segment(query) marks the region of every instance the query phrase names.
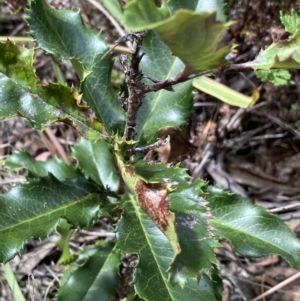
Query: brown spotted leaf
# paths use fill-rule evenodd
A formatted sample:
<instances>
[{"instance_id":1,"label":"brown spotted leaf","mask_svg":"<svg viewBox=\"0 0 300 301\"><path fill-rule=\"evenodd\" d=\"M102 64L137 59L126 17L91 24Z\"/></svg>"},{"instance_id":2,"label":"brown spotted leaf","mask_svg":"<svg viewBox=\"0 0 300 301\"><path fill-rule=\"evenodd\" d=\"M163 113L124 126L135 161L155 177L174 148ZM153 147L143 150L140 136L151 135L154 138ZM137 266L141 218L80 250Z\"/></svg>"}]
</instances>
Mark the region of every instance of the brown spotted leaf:
<instances>
[{"instance_id":1,"label":"brown spotted leaf","mask_svg":"<svg viewBox=\"0 0 300 301\"><path fill-rule=\"evenodd\" d=\"M117 245L123 253L133 253L138 255L139 259L137 266L135 267L133 283L136 294L144 300L151 301L156 301L160 300L167 301L180 301L184 300L195 301L203 300L210 301L214 301L221 300L216 292L215 282L206 275L203 275L198 284L196 279L192 277L187 277L185 285L183 288L178 285L173 285L169 279L170 277L168 270L175 255L170 242L163 232L156 227L153 221L145 211L141 209L134 195L126 196L121 200L121 204L123 211L122 216L117 225L116 231Z\"/></svg>"},{"instance_id":2,"label":"brown spotted leaf","mask_svg":"<svg viewBox=\"0 0 300 301\"><path fill-rule=\"evenodd\" d=\"M118 158L118 164L124 181L131 193L130 200L131 205L128 208L133 206L136 218L141 225L147 223L147 227L143 226L143 232L151 236L150 232L155 230L157 238L161 237L162 233L168 240L173 249L172 256L162 259L167 261L168 278L174 283L178 283L184 288L191 279L200 278L200 275L212 268L216 261L213 250L217 245L210 232L208 224L208 214L205 205L200 197L202 182L196 182L192 184L188 183L189 178L185 171L178 167L172 167L168 168L165 164L160 164L150 165L146 162L140 161L134 164L124 164L120 156ZM161 238L156 241L152 242L159 247Z\"/></svg>"},{"instance_id":3,"label":"brown spotted leaf","mask_svg":"<svg viewBox=\"0 0 300 301\"><path fill-rule=\"evenodd\" d=\"M174 220L174 214L169 211L169 198L167 195L167 188L160 184L148 184L142 181L143 180L138 180L136 184L135 189L138 201L140 206L152 219L160 230L165 231L173 224Z\"/></svg>"},{"instance_id":4,"label":"brown spotted leaf","mask_svg":"<svg viewBox=\"0 0 300 301\"><path fill-rule=\"evenodd\" d=\"M148 186L155 187L153 192L159 192L155 195L163 195L162 191L157 188L161 187L165 187L166 191L165 204L163 201L161 208L167 207L175 217L174 224L179 243L180 251L175 258L171 265L170 271L171 280L178 283L183 286L189 277L195 277L199 278L203 272L208 272L216 262L215 256L213 252L213 248L219 246L212 235L209 224L210 213L203 198L201 196L203 193L201 189L203 182L199 181L192 183L188 183L189 177L183 168L175 167L168 167L164 164L150 165L143 161L135 163L136 173L146 181ZM153 195L149 194L149 198L152 199L152 203L146 210L142 207L150 216L153 219L152 215L148 213L155 205L155 198L153 202ZM162 213L155 211L155 217L160 217Z\"/></svg>"}]
</instances>

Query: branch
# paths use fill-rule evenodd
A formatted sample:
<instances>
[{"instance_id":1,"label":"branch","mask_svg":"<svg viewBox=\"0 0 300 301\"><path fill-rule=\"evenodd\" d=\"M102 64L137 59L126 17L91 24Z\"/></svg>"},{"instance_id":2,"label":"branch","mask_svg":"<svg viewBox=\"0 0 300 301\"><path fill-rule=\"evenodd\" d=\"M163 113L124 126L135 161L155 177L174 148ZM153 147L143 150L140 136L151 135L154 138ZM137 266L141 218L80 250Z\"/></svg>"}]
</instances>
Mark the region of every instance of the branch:
<instances>
[{"instance_id":1,"label":"branch","mask_svg":"<svg viewBox=\"0 0 300 301\"><path fill-rule=\"evenodd\" d=\"M125 83L127 84L129 95L125 101L126 121L124 136L127 141L132 140L136 133L136 122L138 110L142 103L142 100L146 93L158 91L162 89L173 91L172 86L212 72L212 70L203 71L197 74L187 75L185 70L184 70L173 77L164 81L159 81L143 74L139 69L140 62L144 55L144 53L139 54L143 39L145 35L145 30L140 32L132 33L127 34L116 41L116 44L123 43L130 40L132 43L132 58L130 63L126 55L120 55L120 62L124 69L125 77ZM141 82L143 78L147 78L154 82L152 85L146 85Z\"/></svg>"},{"instance_id":2,"label":"branch","mask_svg":"<svg viewBox=\"0 0 300 301\"><path fill-rule=\"evenodd\" d=\"M158 140L158 141L154 143L143 147L139 147L133 148L127 151L125 158L129 158L128 159L133 155L137 153L147 152L148 151L156 149L162 146L165 146L170 141L170 137L169 134L166 138Z\"/></svg>"},{"instance_id":3,"label":"branch","mask_svg":"<svg viewBox=\"0 0 300 301\"><path fill-rule=\"evenodd\" d=\"M239 72L250 70L250 69L253 70L253 61L250 62L249 62L238 64L229 64L223 68L222 69L221 71L225 73L232 71Z\"/></svg>"},{"instance_id":4,"label":"branch","mask_svg":"<svg viewBox=\"0 0 300 301\"><path fill-rule=\"evenodd\" d=\"M182 71L175 76L171 78L164 81L155 83L151 85L146 85L142 87L143 93L155 92L156 91L163 89L165 89L174 85L193 79L197 77L205 75L213 72L213 70L209 70L203 71L199 73L190 75L186 75L185 70Z\"/></svg>"},{"instance_id":5,"label":"branch","mask_svg":"<svg viewBox=\"0 0 300 301\"><path fill-rule=\"evenodd\" d=\"M132 59L130 65L128 62L127 56L123 55L120 56L120 62L124 69L125 77L125 81L128 87L129 96L127 100L126 122L124 135L126 140L132 140L132 139L136 133L136 121L138 109L140 106L145 93L140 89L141 84L142 74L139 70L139 65L142 58L144 54L139 54L143 39L145 35L145 31L129 34L118 40L117 42L124 42L127 40L133 41L132 52Z\"/></svg>"}]
</instances>

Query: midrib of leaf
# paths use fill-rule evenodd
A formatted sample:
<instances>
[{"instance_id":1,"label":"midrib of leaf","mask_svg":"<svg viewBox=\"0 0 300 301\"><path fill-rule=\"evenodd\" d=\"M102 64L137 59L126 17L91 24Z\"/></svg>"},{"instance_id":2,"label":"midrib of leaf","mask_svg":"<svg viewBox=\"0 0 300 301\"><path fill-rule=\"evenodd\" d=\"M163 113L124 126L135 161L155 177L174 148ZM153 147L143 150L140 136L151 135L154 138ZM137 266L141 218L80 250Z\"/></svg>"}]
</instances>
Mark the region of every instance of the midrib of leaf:
<instances>
[{"instance_id":1,"label":"midrib of leaf","mask_svg":"<svg viewBox=\"0 0 300 301\"><path fill-rule=\"evenodd\" d=\"M57 30L55 30L56 32L56 38L58 38L60 42L61 42L65 49L65 52L68 52L64 42L63 41L60 37L60 35ZM50 33L51 36L52 34L52 32L48 29L50 28L46 27L42 21L40 21L40 26L44 28L45 31L46 29L46 32ZM46 15L46 18L49 23L49 18L47 14L43 14L45 15L44 16ZM55 27L55 29L58 29L58 27ZM62 31L65 29L61 28Z\"/></svg>"},{"instance_id":2,"label":"midrib of leaf","mask_svg":"<svg viewBox=\"0 0 300 301\"><path fill-rule=\"evenodd\" d=\"M175 94L166 90L162 90L158 92L152 92L147 95L146 96L138 113L137 120L137 129L138 133L136 139L139 140L139 144L142 145L155 142L159 132L163 128L178 128L185 123L190 113L192 106L192 94L186 92L191 92L191 83L186 82L177 86ZM162 81L176 75L183 70L184 66L181 60L171 55L170 50L158 37L154 32L149 31L143 43L141 51L147 54L145 56L142 60L140 67L144 74L160 81ZM148 80L147 84L151 84Z\"/></svg>"},{"instance_id":3,"label":"midrib of leaf","mask_svg":"<svg viewBox=\"0 0 300 301\"><path fill-rule=\"evenodd\" d=\"M239 233L240 236L243 237L242 235L244 235L250 237L250 238L259 242L263 242L261 243L266 244L273 246L275 249L282 250L281 254L282 253L289 253L283 248L278 247L278 245L274 245L274 244L267 241L259 237L249 233L250 232L242 231L233 226L229 226L228 223L225 224L215 219L213 219L209 222L214 225L215 229L216 228L218 227L215 225L219 225L223 228L225 228L231 230L234 234L234 232ZM262 233L272 232L270 231L266 231ZM273 251L270 251L269 254L274 253ZM233 221L237 221L239 219L237 219ZM248 247L252 249L252 247L250 246ZM242 219L241 217L240 219Z\"/></svg>"},{"instance_id":4,"label":"midrib of leaf","mask_svg":"<svg viewBox=\"0 0 300 301\"><path fill-rule=\"evenodd\" d=\"M59 56L63 59L67 59L71 61L76 71L81 75L82 67L89 75L81 79L81 91L83 94L83 101L87 103L95 113L96 117L102 122L109 133L115 133L123 129L125 118L125 114L117 99L117 96L113 88L110 80L112 64L111 56L109 56L100 62L103 55L108 49L106 44L100 33L96 33L86 27L79 13L69 10L55 10L48 5L45 0L32 0L32 5L29 14L29 22L31 29L30 33L38 43L39 47L43 49L47 52ZM61 24L61 31L57 24ZM79 62L80 68L78 67Z\"/></svg>"},{"instance_id":5,"label":"midrib of leaf","mask_svg":"<svg viewBox=\"0 0 300 301\"><path fill-rule=\"evenodd\" d=\"M156 260L157 257L153 249L153 248L150 247L152 244L148 237L146 230L142 222L142 218L141 211L142 209L138 206L136 201L135 200L133 196L130 200L135 210L136 215L138 216L141 227L143 230L144 235L147 242L150 250L151 250L151 254L153 254L153 259L154 257L157 266L160 273L160 277L161 277L164 284L164 285L172 298L173 301L173 299L175 300L172 295L169 287L166 283L165 279L163 275L162 269L159 264L158 260Z\"/></svg>"},{"instance_id":6,"label":"midrib of leaf","mask_svg":"<svg viewBox=\"0 0 300 301\"><path fill-rule=\"evenodd\" d=\"M34 117L36 116L31 115L27 108L23 108L21 103L21 99L18 99L18 103L16 104L14 109L8 117L15 116L19 114L23 117L29 120L30 122L35 123L40 127L44 128L48 124L57 120L66 118L72 122L73 122L78 131L84 135L89 131L94 134L98 136L100 134L93 129L93 128L86 124L75 116L70 112L65 111L62 107L54 105L48 102L37 94L38 92L44 93L43 86L35 86L30 89L30 83L24 82L18 78L10 77L0 72L0 81L9 82L18 87L22 93L22 101L26 97L27 100L28 96L30 101L36 101L45 106L49 109L53 116L48 117L48 120L42 121L37 122ZM30 115L30 117L27 116Z\"/></svg>"},{"instance_id":7,"label":"midrib of leaf","mask_svg":"<svg viewBox=\"0 0 300 301\"><path fill-rule=\"evenodd\" d=\"M3 228L3 227L1 228L0 233L14 228L22 225L25 224L33 222L33 221L41 219L43 217L45 217L55 213L66 209L82 202L84 203L85 199L89 198L94 195L96 196L98 194L93 193L91 194L89 194L78 200L64 206L58 208L49 212L36 216L36 217L24 220L21 222L10 227ZM45 189L44 186L43 189ZM71 184L70 186L72 186ZM18 201L17 203L19 203ZM33 213L35 213L34 211ZM21 208L21 205L20 206Z\"/></svg>"},{"instance_id":8,"label":"midrib of leaf","mask_svg":"<svg viewBox=\"0 0 300 301\"><path fill-rule=\"evenodd\" d=\"M88 300L88 301L91 299L86 299L86 297L88 297L90 290L90 288L94 286L94 284L98 278L99 274L101 273L103 268L109 260L111 258L113 251L112 249L111 252L109 254L106 258L106 259L103 264L100 271L97 275L97 277L95 277L92 284L88 290L87 291L82 301Z\"/></svg>"}]
</instances>

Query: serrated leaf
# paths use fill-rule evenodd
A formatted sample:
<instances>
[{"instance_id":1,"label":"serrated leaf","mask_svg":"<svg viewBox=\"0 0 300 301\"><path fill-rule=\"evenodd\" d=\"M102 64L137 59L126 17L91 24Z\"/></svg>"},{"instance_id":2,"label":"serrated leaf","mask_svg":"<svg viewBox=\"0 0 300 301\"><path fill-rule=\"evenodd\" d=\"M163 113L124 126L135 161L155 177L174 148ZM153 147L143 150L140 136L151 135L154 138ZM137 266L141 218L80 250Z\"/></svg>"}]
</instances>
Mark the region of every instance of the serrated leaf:
<instances>
[{"instance_id":1,"label":"serrated leaf","mask_svg":"<svg viewBox=\"0 0 300 301\"><path fill-rule=\"evenodd\" d=\"M61 288L59 289L57 301L92 301L96 300L101 301L110 301L115 292L115 289L118 283L119 276L118 275L118 270L120 263L120 254L110 246L106 245L101 247L89 247L83 250L78 256L77 260L71 266L71 271L67 272L67 276L63 281Z\"/></svg>"},{"instance_id":2,"label":"serrated leaf","mask_svg":"<svg viewBox=\"0 0 300 301\"><path fill-rule=\"evenodd\" d=\"M190 115L193 106L192 89L191 80L173 87L175 92L163 90L156 92L152 92L147 94L138 112L137 121L137 135L136 140L140 140L140 145L151 143L156 141L159 130L166 128L178 128L187 122L187 120ZM146 53L141 62L141 69L146 75L161 81L176 75L183 70L184 66L182 62L177 58L171 56L169 48L163 43L159 39L153 32L149 32L143 42L142 52Z\"/></svg>"},{"instance_id":3,"label":"serrated leaf","mask_svg":"<svg viewBox=\"0 0 300 301\"><path fill-rule=\"evenodd\" d=\"M174 191L169 194L170 198L170 210L175 213L175 217L176 231L178 235L181 251L176 257L171 266L171 280L176 283L177 282L183 287L190 276L199 279L200 279L203 273L210 275L213 266L217 264L213 249L219 246L218 242L214 238L210 230L208 221L209 215L209 211L205 206L205 202L199 197L201 189L201 182L196 182L190 185L186 184L180 186Z\"/></svg>"},{"instance_id":4,"label":"serrated leaf","mask_svg":"<svg viewBox=\"0 0 300 301\"><path fill-rule=\"evenodd\" d=\"M269 81L270 82L276 86L285 86L289 85L294 84L294 82L291 78L291 74L289 70L281 69L283 70L272 69L274 70L256 70L255 73L258 78L263 82Z\"/></svg>"},{"instance_id":5,"label":"serrated leaf","mask_svg":"<svg viewBox=\"0 0 300 301\"><path fill-rule=\"evenodd\" d=\"M300 24L300 16L298 15L294 9L292 9L290 14L288 15L282 13L284 12L280 11L280 19L285 28L285 30L291 34L294 34Z\"/></svg>"},{"instance_id":6,"label":"serrated leaf","mask_svg":"<svg viewBox=\"0 0 300 301\"><path fill-rule=\"evenodd\" d=\"M278 254L282 256L296 269L300 269L300 242L285 224L285 223L276 216L268 212L265 208L251 204L249 201L238 195L227 192L219 188L211 186L207 186L204 190L204 197L207 200L212 211L213 219L209 221L215 229L214 233L229 240L235 250L244 256L253 257L262 257L271 254Z\"/></svg>"},{"instance_id":7,"label":"serrated leaf","mask_svg":"<svg viewBox=\"0 0 300 301\"><path fill-rule=\"evenodd\" d=\"M79 176L82 174L73 166L68 164L61 159L56 157L43 162L35 160L28 152L24 151L16 151L6 158L4 162L5 168L12 171L24 168L28 170L31 176L38 177L47 177L49 172L60 181L64 181L68 178L74 178Z\"/></svg>"},{"instance_id":8,"label":"serrated leaf","mask_svg":"<svg viewBox=\"0 0 300 301\"><path fill-rule=\"evenodd\" d=\"M132 195L131 202L137 207L143 210L152 220L157 228L161 230L168 239L173 249L174 255L174 259L170 262L169 273L169 277L172 283L179 283L183 288L190 279L200 279L201 274L209 271L216 262L213 250L218 244L214 240L211 235L207 220L207 210L204 204L199 197L201 190L202 182L196 182L192 184L188 183L189 177L185 171L178 167L168 167L164 164L156 164L150 165L146 162L141 160L132 165L122 163L122 161L118 156L118 164L123 178Z\"/></svg>"},{"instance_id":9,"label":"serrated leaf","mask_svg":"<svg viewBox=\"0 0 300 301\"><path fill-rule=\"evenodd\" d=\"M132 197L135 201L137 205L145 211L151 218L154 222L157 227L167 236L172 246L176 255L180 252L180 247L178 243L178 239L174 224L175 218L174 214L169 210L168 198L167 195L167 185L164 183L149 183L140 178L139 175L135 173L135 167L130 164L125 164L122 159L118 154L117 157L117 162L123 179L127 187L133 195Z\"/></svg>"},{"instance_id":10,"label":"serrated leaf","mask_svg":"<svg viewBox=\"0 0 300 301\"><path fill-rule=\"evenodd\" d=\"M92 108L96 115L103 123L107 131L110 133L122 130L124 126L125 114L121 106L118 101L110 80L111 70L113 64L110 54L101 60L102 56L107 52L108 48L100 33L96 33L85 27L79 12L74 12L67 10L56 10L52 8L43 0L32 0L29 15L30 34L34 37L40 48L48 52L66 59L77 60L83 67L87 71L91 72L84 80L81 84L81 90L83 93L83 100Z\"/></svg>"},{"instance_id":11,"label":"serrated leaf","mask_svg":"<svg viewBox=\"0 0 300 301\"><path fill-rule=\"evenodd\" d=\"M144 301L144 299L142 299L137 295L131 295L133 296L129 296L126 300L127 301Z\"/></svg>"},{"instance_id":12,"label":"serrated leaf","mask_svg":"<svg viewBox=\"0 0 300 301\"><path fill-rule=\"evenodd\" d=\"M37 161L26 151L21 151L23 150L19 151L16 151L8 157L7 158L4 162L5 168L11 172L19 169L26 168L33 174L39 177L44 177L48 175L48 172L44 165L42 161Z\"/></svg>"},{"instance_id":13,"label":"serrated leaf","mask_svg":"<svg viewBox=\"0 0 300 301\"><path fill-rule=\"evenodd\" d=\"M112 152L112 145L108 142L104 140L95 142L95 143L82 138L74 147L72 151L72 155L78 160L79 166L87 177L91 177L95 182L107 189L115 191L119 188L120 180L114 165L114 158Z\"/></svg>"},{"instance_id":14,"label":"serrated leaf","mask_svg":"<svg viewBox=\"0 0 300 301\"><path fill-rule=\"evenodd\" d=\"M265 49L260 52L254 61L242 64L241 65L247 68L252 68L255 70L261 69L268 70L272 68L277 69L300 69L300 30L298 29L289 39L281 41L274 43Z\"/></svg>"},{"instance_id":15,"label":"serrated leaf","mask_svg":"<svg viewBox=\"0 0 300 301\"><path fill-rule=\"evenodd\" d=\"M76 104L80 96L74 87L70 87L58 84L51 84L47 86L39 83L32 65L33 63L33 49L27 49L16 45L9 41L5 43L0 43L0 84L1 88L0 99L0 119L11 117L16 115L25 117L35 128L42 130L55 121L62 121L67 123L74 127L83 135L91 139L99 139L100 137L101 124L95 119L89 122L84 113Z\"/></svg>"},{"instance_id":16,"label":"serrated leaf","mask_svg":"<svg viewBox=\"0 0 300 301\"><path fill-rule=\"evenodd\" d=\"M174 14L168 18L162 16L158 19L152 21L151 15L155 12L151 9L145 9L152 0L144 0L142 1L133 1L126 7L125 14L125 24L132 30L138 31L139 30L152 29L165 44L170 48L172 53L183 61L185 65L185 70L187 74L197 73L204 70L208 70L218 68L228 63L225 57L230 51L231 47L222 41L228 28L231 23L226 23L216 20L216 13L196 12L182 9L176 10Z\"/></svg>"},{"instance_id":17,"label":"serrated leaf","mask_svg":"<svg viewBox=\"0 0 300 301\"><path fill-rule=\"evenodd\" d=\"M0 262L6 262L13 258L21 249L26 240L33 237L42 239L50 235L56 228L60 218L66 218L71 225L76 228L81 228L89 225L97 216L101 202L105 201L107 198L99 194L99 187L93 183L82 178L68 180L64 182L60 182L51 176L39 179L35 179L31 181L12 188L9 192L0 195Z\"/></svg>"},{"instance_id":18,"label":"serrated leaf","mask_svg":"<svg viewBox=\"0 0 300 301\"><path fill-rule=\"evenodd\" d=\"M152 218L159 228L161 228L157 221L163 211L159 202L158 194L162 195L164 185L167 190L167 199L169 210L176 216L174 221L176 236L165 233L169 239L172 237L178 241L180 249L171 265L170 272L171 282L178 283L183 287L189 276L200 279L201 275L206 272L209 274L214 264L217 264L213 250L219 244L214 239L209 228L208 221L209 212L205 205L204 199L200 198L202 182L198 181L192 183L188 183L189 177L184 169L177 167L168 167L164 164L149 165L144 161L139 161L134 165L137 177L141 177L149 184L151 200L155 205L153 213L151 203L142 203L147 197L145 190L142 197L139 196L139 191L137 190L138 201L142 209ZM176 248L174 250L176 254Z\"/></svg>"},{"instance_id":19,"label":"serrated leaf","mask_svg":"<svg viewBox=\"0 0 300 301\"><path fill-rule=\"evenodd\" d=\"M134 273L134 285L136 293L142 298L148 301L155 301L159 300L170 301L180 301L184 300L195 301L203 300L212 301L220 300L215 297L214 292L214 288L211 280L205 274L201 279L199 285L196 280L189 277L184 287L177 286L173 286L168 279L169 276L167 271L175 255L172 247L169 241L166 237L155 225L148 215L140 208L135 199L131 197L123 200L123 212L122 217L117 225L117 244L121 251L129 253L137 253L139 257L139 261Z\"/></svg>"}]
</instances>

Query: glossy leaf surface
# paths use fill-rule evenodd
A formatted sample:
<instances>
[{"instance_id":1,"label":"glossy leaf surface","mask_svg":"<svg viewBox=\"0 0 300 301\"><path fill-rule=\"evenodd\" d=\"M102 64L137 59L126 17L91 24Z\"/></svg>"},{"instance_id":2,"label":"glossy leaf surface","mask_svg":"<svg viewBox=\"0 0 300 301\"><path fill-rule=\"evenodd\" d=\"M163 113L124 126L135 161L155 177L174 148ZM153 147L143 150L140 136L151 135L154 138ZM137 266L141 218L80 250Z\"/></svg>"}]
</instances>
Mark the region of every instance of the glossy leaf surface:
<instances>
[{"instance_id":1,"label":"glossy leaf surface","mask_svg":"<svg viewBox=\"0 0 300 301\"><path fill-rule=\"evenodd\" d=\"M157 141L158 132L164 128L177 128L186 123L191 112L193 103L192 94L192 83L189 81L173 87L175 92L164 90L148 93L144 99L138 113L137 124L137 129L138 133L135 139L140 140L140 144L151 143ZM142 52L146 53L141 62L141 69L146 75L162 81L171 77L183 70L184 66L182 62L177 58L170 55L170 49L163 43L159 39L154 32L149 32L143 42ZM147 84L152 84L148 80Z\"/></svg>"},{"instance_id":2,"label":"glossy leaf surface","mask_svg":"<svg viewBox=\"0 0 300 301\"><path fill-rule=\"evenodd\" d=\"M124 199L123 208L123 212L121 220L117 224L117 244L122 252L137 253L139 257L139 262L135 270L134 277L134 286L137 294L142 298L148 301L155 301L159 300L170 301L179 301L184 300L197 301L201 300L214 301L218 300L214 295L214 288L212 282L205 274L201 279L199 285L195 279L189 277L183 289L178 285L172 285L168 278L169 276L167 271L170 267L170 265L174 258L174 251L168 239L156 226L150 218L140 207L134 198L129 199Z\"/></svg>"},{"instance_id":3,"label":"glossy leaf surface","mask_svg":"<svg viewBox=\"0 0 300 301\"><path fill-rule=\"evenodd\" d=\"M148 185L151 191L146 191L155 205L153 215L151 204L146 207L142 204L143 200L136 190L138 200L143 210L147 212L161 230L158 220L161 217L157 211L163 211L159 202L159 195L163 194L165 188L169 209L174 215L174 234L165 233L172 243L176 256L169 269L171 281L184 286L189 277L196 278L200 278L200 274L211 270L216 261L215 256L213 252L213 248L219 245L213 238L208 223L208 208L206 208L204 199L200 198L202 182L196 181L191 184L188 183L189 177L184 169L177 167L168 167L164 164L158 164L149 166L145 161L140 161L135 164L136 175L142 178ZM176 246L172 239L176 239Z\"/></svg>"},{"instance_id":4,"label":"glossy leaf surface","mask_svg":"<svg viewBox=\"0 0 300 301\"><path fill-rule=\"evenodd\" d=\"M11 117L16 115L25 117L36 129L42 130L55 121L62 121L68 123L89 139L99 139L101 134L97 131L102 129L101 124L95 118L90 122L81 108L77 106L77 102L80 98L79 93L72 87L56 84L44 85L38 81L33 68L33 49L27 49L16 45L9 41L5 43L0 43L0 85L1 89L0 98L0 119Z\"/></svg>"},{"instance_id":5,"label":"glossy leaf surface","mask_svg":"<svg viewBox=\"0 0 300 301\"><path fill-rule=\"evenodd\" d=\"M278 254L282 256L296 269L300 269L300 242L289 229L282 220L270 213L263 207L253 205L247 200L235 194L229 193L217 187L209 186L203 191L206 193L206 198L212 211L213 218L210 222L215 229L215 234L228 239L235 250L244 256L251 257L262 257L271 254Z\"/></svg>"},{"instance_id":6,"label":"glossy leaf surface","mask_svg":"<svg viewBox=\"0 0 300 301\"><path fill-rule=\"evenodd\" d=\"M216 19L216 13L206 12L197 12L181 9L176 10L174 14L170 17L160 14L160 18L151 18L152 14L157 15L157 11L166 8L148 7L149 3L153 4L153 0L145 0L141 1L132 1L127 7L125 11L125 24L132 30L138 31L139 30L152 29L166 45L170 48L173 55L178 57L184 62L186 72L189 74L197 73L204 70L219 68L227 64L225 57L230 51L231 47L226 44L223 39L230 24L221 22Z\"/></svg>"},{"instance_id":7,"label":"glossy leaf surface","mask_svg":"<svg viewBox=\"0 0 300 301\"><path fill-rule=\"evenodd\" d=\"M68 164L63 160L56 157L43 162L35 160L30 154L25 151L16 151L6 159L4 163L6 168L10 171L12 171L24 168L28 170L31 177L46 177L50 173L60 181L64 181L68 178L74 178L82 175L74 166Z\"/></svg>"},{"instance_id":8,"label":"glossy leaf surface","mask_svg":"<svg viewBox=\"0 0 300 301\"><path fill-rule=\"evenodd\" d=\"M106 199L97 192L99 188L93 183L82 178L68 180L64 182L60 182L51 176L29 181L13 188L8 192L0 196L0 262L5 262L13 258L21 249L23 245L29 238L33 237L42 239L50 235L55 229L60 218L65 218L76 228L81 228L89 225L99 212L100 204Z\"/></svg>"},{"instance_id":9,"label":"glossy leaf surface","mask_svg":"<svg viewBox=\"0 0 300 301\"><path fill-rule=\"evenodd\" d=\"M122 251L138 253L140 259L135 274L135 288L140 297L150 300L178 300L185 294L191 300L197 300L205 297L209 300L216 300L211 290L213 289L212 283L205 288L201 285L207 281L206 276L200 277L200 273L210 269L216 262L212 248L218 245L211 237L206 217L207 211L199 199L199 193L201 186L200 182L190 185L186 183L188 176L184 170L178 167L169 168L164 164L150 165L146 162L140 161L133 165L123 163L121 158L117 154L118 162L122 177L131 193L124 200L122 219L118 223L117 232L118 245ZM201 278L199 288L196 278ZM181 284L174 286L175 282Z\"/></svg>"},{"instance_id":10,"label":"glossy leaf surface","mask_svg":"<svg viewBox=\"0 0 300 301\"><path fill-rule=\"evenodd\" d=\"M114 165L114 160L112 150L112 145L105 140L94 142L89 141L85 139L80 139L72 151L72 155L78 160L79 166L86 176L89 177L104 188L112 191L116 191L118 189L120 180Z\"/></svg>"},{"instance_id":11,"label":"glossy leaf surface","mask_svg":"<svg viewBox=\"0 0 300 301\"><path fill-rule=\"evenodd\" d=\"M77 259L69 268L65 274L62 281L62 285L59 291L57 301L91 301L95 300L100 301L110 301L115 292L119 277L118 273L120 262L120 254L110 246L97 247L88 247L79 254Z\"/></svg>"},{"instance_id":12,"label":"glossy leaf surface","mask_svg":"<svg viewBox=\"0 0 300 301\"><path fill-rule=\"evenodd\" d=\"M88 75L82 80L81 89L83 96L83 100L92 108L96 115L103 123L106 129L110 133L120 130L124 127L125 114L118 101L110 80L113 62L110 55L101 60L102 56L106 53L108 49L106 44L100 33L96 33L85 27L79 12L74 12L67 10L57 10L53 9L43 0L32 0L29 15L30 34L34 37L39 47L49 53L59 56L64 59L71 59L75 68L82 67Z\"/></svg>"}]
</instances>

